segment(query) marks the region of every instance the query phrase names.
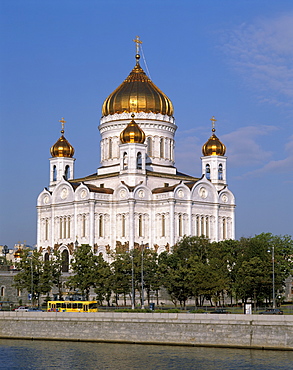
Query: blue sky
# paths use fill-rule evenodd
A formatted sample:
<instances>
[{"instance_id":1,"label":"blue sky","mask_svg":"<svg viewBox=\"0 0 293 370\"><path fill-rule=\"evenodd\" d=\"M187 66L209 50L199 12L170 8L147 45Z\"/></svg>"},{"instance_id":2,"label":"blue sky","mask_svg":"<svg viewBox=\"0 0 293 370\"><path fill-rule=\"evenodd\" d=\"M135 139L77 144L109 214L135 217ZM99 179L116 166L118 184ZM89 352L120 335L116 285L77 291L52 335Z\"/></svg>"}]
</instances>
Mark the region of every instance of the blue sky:
<instances>
[{"instance_id":1,"label":"blue sky","mask_svg":"<svg viewBox=\"0 0 293 370\"><path fill-rule=\"evenodd\" d=\"M293 234L292 210L293 206L293 63L293 2L284 0L180 0L144 0L65 0L0 0L0 44L1 48L0 71L1 84L0 109L1 128L0 157L1 180L0 185L0 243L11 247L19 241L33 245L36 241L36 198L49 181L49 149L60 136L60 118L66 119L65 136L75 149L75 169L77 177L94 173L100 164L99 137L98 127L103 100L123 81L135 64L135 45L132 41L138 34L143 42L143 51L152 80L173 102L177 126L175 158L178 170L196 176L201 176L201 148L211 134L210 118L215 115L217 135L227 147L229 187L236 195L236 238L268 232L278 235Z\"/></svg>"}]
</instances>

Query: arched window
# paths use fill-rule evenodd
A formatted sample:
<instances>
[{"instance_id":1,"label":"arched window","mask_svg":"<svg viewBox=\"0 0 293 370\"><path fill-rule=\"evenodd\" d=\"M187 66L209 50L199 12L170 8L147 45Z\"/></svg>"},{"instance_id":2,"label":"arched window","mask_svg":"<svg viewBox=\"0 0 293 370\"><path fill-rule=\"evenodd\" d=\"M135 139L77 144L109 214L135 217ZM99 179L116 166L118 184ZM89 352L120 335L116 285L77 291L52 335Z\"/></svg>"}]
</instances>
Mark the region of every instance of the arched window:
<instances>
[{"instance_id":1,"label":"arched window","mask_svg":"<svg viewBox=\"0 0 293 370\"><path fill-rule=\"evenodd\" d=\"M196 236L200 236L201 235L200 230L200 218L198 215L196 218Z\"/></svg>"},{"instance_id":2,"label":"arched window","mask_svg":"<svg viewBox=\"0 0 293 370\"><path fill-rule=\"evenodd\" d=\"M169 145L170 155L169 156L170 160L173 160L173 143L171 139Z\"/></svg>"},{"instance_id":3,"label":"arched window","mask_svg":"<svg viewBox=\"0 0 293 370\"><path fill-rule=\"evenodd\" d=\"M205 225L205 221L203 215L201 218L201 235L199 236L203 236L204 235Z\"/></svg>"},{"instance_id":4,"label":"arched window","mask_svg":"<svg viewBox=\"0 0 293 370\"><path fill-rule=\"evenodd\" d=\"M5 287L2 286L1 289L1 295L0 293L1 297L3 297L5 296Z\"/></svg>"},{"instance_id":5,"label":"arched window","mask_svg":"<svg viewBox=\"0 0 293 370\"><path fill-rule=\"evenodd\" d=\"M210 165L208 164L206 164L206 178L209 179L210 179Z\"/></svg>"},{"instance_id":6,"label":"arched window","mask_svg":"<svg viewBox=\"0 0 293 370\"><path fill-rule=\"evenodd\" d=\"M86 215L82 215L82 237L85 237L86 235Z\"/></svg>"},{"instance_id":7,"label":"arched window","mask_svg":"<svg viewBox=\"0 0 293 370\"><path fill-rule=\"evenodd\" d=\"M205 227L206 225L206 230L205 235L208 239L209 235L209 218L207 215L206 219L206 223Z\"/></svg>"},{"instance_id":8,"label":"arched window","mask_svg":"<svg viewBox=\"0 0 293 370\"><path fill-rule=\"evenodd\" d=\"M138 236L141 237L143 236L143 219L142 215L139 215L139 219L138 222L139 220L138 227Z\"/></svg>"},{"instance_id":9,"label":"arched window","mask_svg":"<svg viewBox=\"0 0 293 370\"><path fill-rule=\"evenodd\" d=\"M164 140L162 137L160 140L160 158L164 158Z\"/></svg>"},{"instance_id":10,"label":"arched window","mask_svg":"<svg viewBox=\"0 0 293 370\"><path fill-rule=\"evenodd\" d=\"M126 152L124 152L123 157L123 170L127 170L128 168L128 157Z\"/></svg>"},{"instance_id":11,"label":"arched window","mask_svg":"<svg viewBox=\"0 0 293 370\"><path fill-rule=\"evenodd\" d=\"M142 156L140 152L138 152L137 155L137 169L142 169Z\"/></svg>"},{"instance_id":12,"label":"arched window","mask_svg":"<svg viewBox=\"0 0 293 370\"><path fill-rule=\"evenodd\" d=\"M47 251L44 255L44 261L46 261L44 262L49 261L49 254Z\"/></svg>"},{"instance_id":13,"label":"arched window","mask_svg":"<svg viewBox=\"0 0 293 370\"><path fill-rule=\"evenodd\" d=\"M163 237L167 236L164 234L166 234L165 225L166 227L165 222L165 215L162 215L162 237Z\"/></svg>"},{"instance_id":14,"label":"arched window","mask_svg":"<svg viewBox=\"0 0 293 370\"><path fill-rule=\"evenodd\" d=\"M71 166L67 165L66 164L65 171L64 175L66 180L68 180L70 177L70 167Z\"/></svg>"},{"instance_id":15,"label":"arched window","mask_svg":"<svg viewBox=\"0 0 293 370\"><path fill-rule=\"evenodd\" d=\"M122 225L121 236L124 237L126 236L125 229L126 231L125 215L122 215L122 219L121 222L122 220Z\"/></svg>"},{"instance_id":16,"label":"arched window","mask_svg":"<svg viewBox=\"0 0 293 370\"><path fill-rule=\"evenodd\" d=\"M45 240L48 240L48 236L49 222L47 218L45 221Z\"/></svg>"},{"instance_id":17,"label":"arched window","mask_svg":"<svg viewBox=\"0 0 293 370\"><path fill-rule=\"evenodd\" d=\"M108 147L109 159L113 158L112 157L112 140L113 139L109 138Z\"/></svg>"},{"instance_id":18,"label":"arched window","mask_svg":"<svg viewBox=\"0 0 293 370\"><path fill-rule=\"evenodd\" d=\"M63 238L66 238L67 236L66 232L67 228L67 221L66 216L63 221Z\"/></svg>"},{"instance_id":19,"label":"arched window","mask_svg":"<svg viewBox=\"0 0 293 370\"><path fill-rule=\"evenodd\" d=\"M181 213L179 216L178 223L178 233L180 237L183 235L183 221Z\"/></svg>"},{"instance_id":20,"label":"arched window","mask_svg":"<svg viewBox=\"0 0 293 370\"><path fill-rule=\"evenodd\" d=\"M59 237L61 240L63 235L62 234L62 229L63 221L61 217L59 220Z\"/></svg>"},{"instance_id":21,"label":"arched window","mask_svg":"<svg viewBox=\"0 0 293 370\"><path fill-rule=\"evenodd\" d=\"M152 139L153 138L149 137L147 139L147 153L149 157L152 157L153 155L153 146Z\"/></svg>"},{"instance_id":22,"label":"arched window","mask_svg":"<svg viewBox=\"0 0 293 370\"><path fill-rule=\"evenodd\" d=\"M219 164L218 171L218 178L219 180L223 180L223 169L222 164Z\"/></svg>"},{"instance_id":23,"label":"arched window","mask_svg":"<svg viewBox=\"0 0 293 370\"><path fill-rule=\"evenodd\" d=\"M63 250L62 255L62 272L68 272L69 270L69 254L67 250L65 250L67 249Z\"/></svg>"},{"instance_id":24,"label":"arched window","mask_svg":"<svg viewBox=\"0 0 293 370\"><path fill-rule=\"evenodd\" d=\"M67 237L70 238L71 236L71 219L72 218L68 217L68 223L67 221L68 226L67 233Z\"/></svg>"},{"instance_id":25,"label":"arched window","mask_svg":"<svg viewBox=\"0 0 293 370\"><path fill-rule=\"evenodd\" d=\"M56 181L57 179L57 172L56 165L54 165L53 168L53 181Z\"/></svg>"},{"instance_id":26,"label":"arched window","mask_svg":"<svg viewBox=\"0 0 293 370\"><path fill-rule=\"evenodd\" d=\"M223 218L223 239L225 240L227 237L227 225L226 218Z\"/></svg>"},{"instance_id":27,"label":"arched window","mask_svg":"<svg viewBox=\"0 0 293 370\"><path fill-rule=\"evenodd\" d=\"M99 218L99 237L103 237L103 215L100 215Z\"/></svg>"}]
</instances>

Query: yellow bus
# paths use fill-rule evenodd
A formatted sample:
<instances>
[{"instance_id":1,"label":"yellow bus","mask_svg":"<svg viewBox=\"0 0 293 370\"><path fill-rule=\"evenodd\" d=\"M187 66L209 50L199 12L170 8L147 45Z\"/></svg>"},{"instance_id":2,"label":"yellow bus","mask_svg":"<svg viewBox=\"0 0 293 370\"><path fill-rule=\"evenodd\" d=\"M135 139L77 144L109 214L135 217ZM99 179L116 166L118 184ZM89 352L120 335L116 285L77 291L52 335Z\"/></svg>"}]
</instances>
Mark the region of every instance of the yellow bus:
<instances>
[{"instance_id":1,"label":"yellow bus","mask_svg":"<svg viewBox=\"0 0 293 370\"><path fill-rule=\"evenodd\" d=\"M98 311L97 306L97 301L48 301L47 304L47 311L50 312L96 312Z\"/></svg>"}]
</instances>

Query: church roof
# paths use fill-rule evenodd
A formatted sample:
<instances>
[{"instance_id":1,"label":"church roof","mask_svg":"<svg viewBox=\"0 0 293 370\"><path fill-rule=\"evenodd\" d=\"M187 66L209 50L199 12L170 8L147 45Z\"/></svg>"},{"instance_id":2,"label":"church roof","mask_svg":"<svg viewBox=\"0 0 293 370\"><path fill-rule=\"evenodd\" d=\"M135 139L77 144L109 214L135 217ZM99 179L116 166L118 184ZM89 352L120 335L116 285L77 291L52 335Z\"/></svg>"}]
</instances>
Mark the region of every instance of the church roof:
<instances>
[{"instance_id":1,"label":"church roof","mask_svg":"<svg viewBox=\"0 0 293 370\"><path fill-rule=\"evenodd\" d=\"M136 53L136 64L126 79L107 97L102 106L102 116L112 115L116 113L147 112L160 113L163 115L173 116L174 109L171 100L154 84L141 67L139 63L140 55Z\"/></svg>"}]
</instances>

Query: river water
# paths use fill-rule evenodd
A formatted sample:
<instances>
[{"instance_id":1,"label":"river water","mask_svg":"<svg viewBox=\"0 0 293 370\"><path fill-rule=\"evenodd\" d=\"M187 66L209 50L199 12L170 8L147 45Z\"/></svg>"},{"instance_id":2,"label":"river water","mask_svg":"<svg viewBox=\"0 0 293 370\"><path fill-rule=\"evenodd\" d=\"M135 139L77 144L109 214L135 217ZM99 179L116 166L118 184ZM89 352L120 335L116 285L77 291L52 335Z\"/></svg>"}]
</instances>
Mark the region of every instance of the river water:
<instances>
[{"instance_id":1,"label":"river water","mask_svg":"<svg viewBox=\"0 0 293 370\"><path fill-rule=\"evenodd\" d=\"M183 370L187 369L208 370L244 370L248 369L259 370L293 370L293 351L269 351L241 349L210 348L196 347L124 344L95 343L77 342L49 341L9 340L1 339L0 344L0 369L11 370L41 370L50 369L69 370L113 369L117 370L132 369L158 369L162 370L169 369Z\"/></svg>"}]
</instances>

